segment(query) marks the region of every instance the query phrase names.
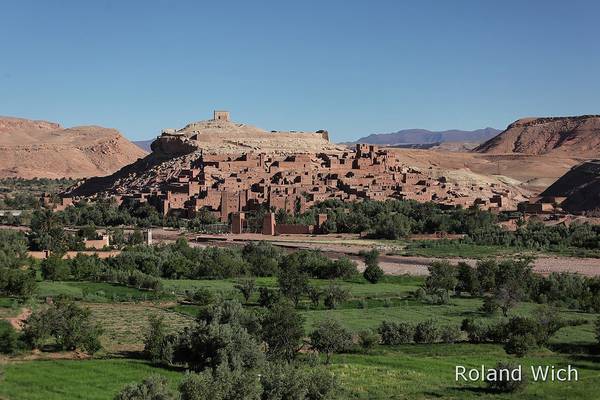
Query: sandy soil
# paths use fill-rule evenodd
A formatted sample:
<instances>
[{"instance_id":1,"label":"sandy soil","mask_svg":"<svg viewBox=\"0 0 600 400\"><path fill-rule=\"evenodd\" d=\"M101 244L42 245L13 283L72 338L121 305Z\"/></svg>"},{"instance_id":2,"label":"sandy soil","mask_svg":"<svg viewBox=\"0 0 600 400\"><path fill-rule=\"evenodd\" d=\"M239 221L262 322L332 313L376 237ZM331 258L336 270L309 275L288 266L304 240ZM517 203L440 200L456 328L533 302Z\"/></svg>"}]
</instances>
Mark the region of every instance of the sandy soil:
<instances>
[{"instance_id":1,"label":"sandy soil","mask_svg":"<svg viewBox=\"0 0 600 400\"><path fill-rule=\"evenodd\" d=\"M23 308L19 314L15 317L7 318L6 319L13 327L14 329L18 331L22 330L24 325L24 321L31 315L31 310L27 308Z\"/></svg>"}]
</instances>

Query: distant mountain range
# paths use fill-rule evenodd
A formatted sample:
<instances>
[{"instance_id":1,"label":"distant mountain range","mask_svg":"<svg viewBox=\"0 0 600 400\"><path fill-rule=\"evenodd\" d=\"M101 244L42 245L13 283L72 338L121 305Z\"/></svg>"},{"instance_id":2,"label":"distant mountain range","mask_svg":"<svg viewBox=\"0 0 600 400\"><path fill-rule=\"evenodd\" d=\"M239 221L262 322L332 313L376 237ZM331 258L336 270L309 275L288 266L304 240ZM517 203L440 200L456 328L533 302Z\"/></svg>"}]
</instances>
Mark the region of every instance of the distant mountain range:
<instances>
[{"instance_id":1,"label":"distant mountain range","mask_svg":"<svg viewBox=\"0 0 600 400\"><path fill-rule=\"evenodd\" d=\"M136 145L145 151L149 153L151 152L151 146L152 142L156 139L149 139L151 140L133 141L131 142Z\"/></svg>"},{"instance_id":2,"label":"distant mountain range","mask_svg":"<svg viewBox=\"0 0 600 400\"><path fill-rule=\"evenodd\" d=\"M345 143L346 144L365 143L370 144L391 146L414 145L437 144L449 142L482 143L494 137L502 131L489 127L487 128L470 131L458 130L432 131L423 129L406 129L391 133L373 134L361 138L353 142Z\"/></svg>"}]
</instances>

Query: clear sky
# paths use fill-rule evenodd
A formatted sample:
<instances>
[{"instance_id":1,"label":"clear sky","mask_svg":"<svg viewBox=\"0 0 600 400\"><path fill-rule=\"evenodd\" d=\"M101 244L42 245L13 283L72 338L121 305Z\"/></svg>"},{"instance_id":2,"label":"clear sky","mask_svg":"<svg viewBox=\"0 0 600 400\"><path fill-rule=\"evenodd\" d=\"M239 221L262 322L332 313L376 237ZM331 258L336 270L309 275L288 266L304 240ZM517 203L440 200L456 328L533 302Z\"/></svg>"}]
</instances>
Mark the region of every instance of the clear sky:
<instances>
[{"instance_id":1,"label":"clear sky","mask_svg":"<svg viewBox=\"0 0 600 400\"><path fill-rule=\"evenodd\" d=\"M600 114L600 1L483 1L376 1L305 1L110 1L52 1L2 0L0 31L0 114L56 121L67 126L93 124L117 128L132 140L152 138L164 127L183 127L187 122L211 118L213 108L231 110L232 119L269 129L294 130L328 129L335 142L407 128L452 129L503 128L513 120L526 116Z\"/></svg>"}]
</instances>

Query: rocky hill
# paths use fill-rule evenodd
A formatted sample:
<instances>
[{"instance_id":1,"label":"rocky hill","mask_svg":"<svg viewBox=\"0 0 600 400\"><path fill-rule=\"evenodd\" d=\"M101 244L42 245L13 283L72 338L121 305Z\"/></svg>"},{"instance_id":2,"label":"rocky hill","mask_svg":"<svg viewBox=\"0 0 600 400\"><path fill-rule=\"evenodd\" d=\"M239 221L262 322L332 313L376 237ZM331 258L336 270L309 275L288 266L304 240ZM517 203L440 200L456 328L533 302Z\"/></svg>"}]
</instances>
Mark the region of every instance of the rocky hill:
<instances>
[{"instance_id":1,"label":"rocky hill","mask_svg":"<svg viewBox=\"0 0 600 400\"><path fill-rule=\"evenodd\" d=\"M532 155L553 154L561 156L568 155L584 158L595 158L600 157L600 115L585 115L584 116L568 117L529 118L520 119L509 125L505 131L477 147L474 151L482 153L495 154L528 154Z\"/></svg>"},{"instance_id":2,"label":"rocky hill","mask_svg":"<svg viewBox=\"0 0 600 400\"><path fill-rule=\"evenodd\" d=\"M366 143L370 144L391 146L406 145L416 145L439 144L447 142L451 142L458 143L462 142L469 143L481 143L497 135L502 131L492 128L487 128L470 131L458 130L432 131L421 129L407 129L391 133L377 134L373 134L363 137L352 143Z\"/></svg>"},{"instance_id":3,"label":"rocky hill","mask_svg":"<svg viewBox=\"0 0 600 400\"><path fill-rule=\"evenodd\" d=\"M343 147L331 143L328 138L328 132L323 130L314 132L286 131L267 131L250 125L224 120L211 119L191 123L180 129L164 129L161 134L151 145L152 152L160 156L172 156L186 154L200 150L213 154L237 154L249 152L259 152L284 154L301 153L336 152L345 151Z\"/></svg>"},{"instance_id":4,"label":"rocky hill","mask_svg":"<svg viewBox=\"0 0 600 400\"><path fill-rule=\"evenodd\" d=\"M201 160L201 154L229 154L233 155L245 153L292 154L304 153L308 154L323 153L335 154L347 151L344 147L329 142L327 131L307 132L287 131L268 131L245 124L213 118L208 120L193 122L180 129L164 129L161 134L151 145L152 153L144 158L124 167L110 176L89 179L70 191L71 195L85 196L100 192L126 192L132 188L154 187L174 176L183 168L188 168Z\"/></svg>"},{"instance_id":5,"label":"rocky hill","mask_svg":"<svg viewBox=\"0 0 600 400\"><path fill-rule=\"evenodd\" d=\"M592 211L600 211L600 160L591 160L574 167L543 192L541 196L553 196L566 198L560 206L565 210L574 213Z\"/></svg>"},{"instance_id":6,"label":"rocky hill","mask_svg":"<svg viewBox=\"0 0 600 400\"><path fill-rule=\"evenodd\" d=\"M9 117L0 117L0 177L20 177L25 178L46 177L53 178L68 177L77 178L110 174L146 155L144 151L127 140L117 130L96 126L83 126L64 128L55 122L39 121Z\"/></svg>"}]
</instances>

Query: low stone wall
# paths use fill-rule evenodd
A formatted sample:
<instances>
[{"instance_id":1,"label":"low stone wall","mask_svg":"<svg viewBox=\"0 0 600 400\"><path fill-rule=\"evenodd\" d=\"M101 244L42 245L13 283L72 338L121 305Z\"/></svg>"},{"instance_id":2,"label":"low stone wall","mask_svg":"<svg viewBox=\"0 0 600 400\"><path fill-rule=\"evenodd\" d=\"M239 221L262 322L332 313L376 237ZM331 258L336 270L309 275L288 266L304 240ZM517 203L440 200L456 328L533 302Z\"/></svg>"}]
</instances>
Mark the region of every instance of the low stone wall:
<instances>
[{"instance_id":1,"label":"low stone wall","mask_svg":"<svg viewBox=\"0 0 600 400\"><path fill-rule=\"evenodd\" d=\"M99 258L104 259L116 256L122 252L119 250L114 250L110 251L69 251L65 253L62 258L65 259L75 258L78 254L89 255L97 255ZM28 255L33 258L42 260L48 258L51 252L47 251L29 251Z\"/></svg>"},{"instance_id":2,"label":"low stone wall","mask_svg":"<svg viewBox=\"0 0 600 400\"><path fill-rule=\"evenodd\" d=\"M314 229L313 225L288 224L276 224L275 227L275 234L312 234Z\"/></svg>"}]
</instances>

